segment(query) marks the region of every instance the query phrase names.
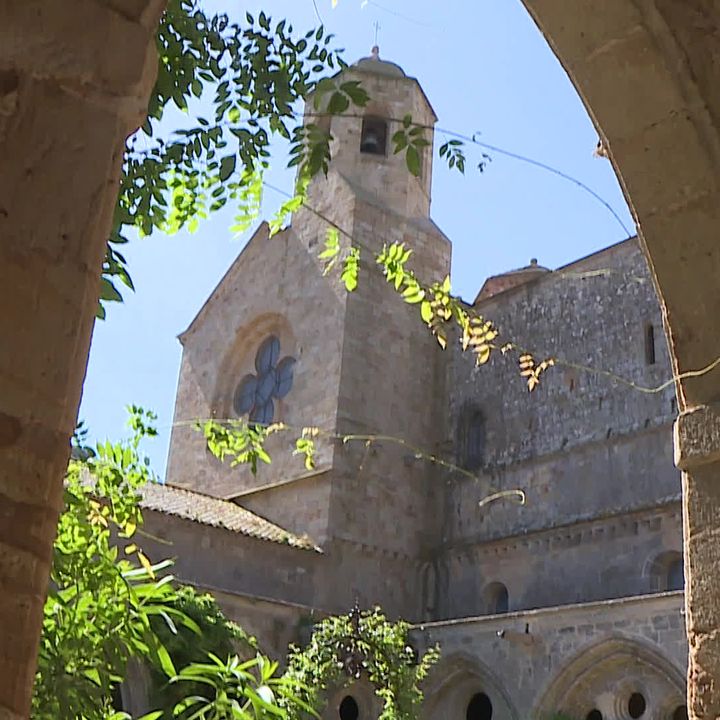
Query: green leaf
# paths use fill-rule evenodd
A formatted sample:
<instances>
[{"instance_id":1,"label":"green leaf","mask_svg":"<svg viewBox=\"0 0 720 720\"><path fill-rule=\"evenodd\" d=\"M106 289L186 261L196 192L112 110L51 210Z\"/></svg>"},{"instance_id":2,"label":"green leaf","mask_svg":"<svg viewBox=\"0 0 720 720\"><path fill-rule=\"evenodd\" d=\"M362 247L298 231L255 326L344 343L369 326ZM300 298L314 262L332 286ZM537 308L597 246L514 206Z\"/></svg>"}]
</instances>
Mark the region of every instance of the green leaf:
<instances>
[{"instance_id":1,"label":"green leaf","mask_svg":"<svg viewBox=\"0 0 720 720\"><path fill-rule=\"evenodd\" d=\"M122 297L115 287L106 277L101 278L100 291L100 299L106 301L122 302Z\"/></svg>"},{"instance_id":2,"label":"green leaf","mask_svg":"<svg viewBox=\"0 0 720 720\"><path fill-rule=\"evenodd\" d=\"M228 155L221 160L219 175L221 183L227 181L233 173L235 169L236 163L236 155Z\"/></svg>"},{"instance_id":3,"label":"green leaf","mask_svg":"<svg viewBox=\"0 0 720 720\"><path fill-rule=\"evenodd\" d=\"M156 648L156 656L162 669L169 678L177 675L174 665L166 648L162 645L158 645Z\"/></svg>"},{"instance_id":4,"label":"green leaf","mask_svg":"<svg viewBox=\"0 0 720 720\"><path fill-rule=\"evenodd\" d=\"M339 114L345 112L349 107L350 102L347 96L340 92L337 91L332 94L326 111L331 114Z\"/></svg>"},{"instance_id":5,"label":"green leaf","mask_svg":"<svg viewBox=\"0 0 720 720\"><path fill-rule=\"evenodd\" d=\"M393 135L391 139L395 146L394 149L394 153L398 153L408 145L408 139L407 135L404 130L397 130Z\"/></svg>"},{"instance_id":6,"label":"green leaf","mask_svg":"<svg viewBox=\"0 0 720 720\"><path fill-rule=\"evenodd\" d=\"M358 248L352 247L348 255L344 261L343 270L341 274L341 279L344 283L347 291L352 292L358 287L358 278L360 251Z\"/></svg>"},{"instance_id":7,"label":"green leaf","mask_svg":"<svg viewBox=\"0 0 720 720\"><path fill-rule=\"evenodd\" d=\"M159 710L157 711L153 711L148 713L141 716L138 720L157 720L163 716L165 711L163 710Z\"/></svg>"},{"instance_id":8,"label":"green leaf","mask_svg":"<svg viewBox=\"0 0 720 720\"><path fill-rule=\"evenodd\" d=\"M414 145L408 145L406 153L406 162L408 170L416 177L420 177L421 167L421 162L420 155L417 149Z\"/></svg>"}]
</instances>

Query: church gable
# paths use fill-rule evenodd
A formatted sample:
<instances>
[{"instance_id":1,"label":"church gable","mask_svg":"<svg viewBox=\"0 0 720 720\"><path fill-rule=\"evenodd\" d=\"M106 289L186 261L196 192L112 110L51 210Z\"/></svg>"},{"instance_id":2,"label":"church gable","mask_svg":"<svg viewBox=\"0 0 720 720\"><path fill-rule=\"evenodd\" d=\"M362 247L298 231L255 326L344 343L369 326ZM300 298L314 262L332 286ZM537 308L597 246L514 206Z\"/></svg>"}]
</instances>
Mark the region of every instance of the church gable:
<instances>
[{"instance_id":1,"label":"church gable","mask_svg":"<svg viewBox=\"0 0 720 720\"><path fill-rule=\"evenodd\" d=\"M203 436L191 427L195 419L244 419L266 424L281 422L295 429L310 425L330 429L334 428L343 331L344 295L339 295L329 278L323 278L316 260L317 249L310 249L293 227L270 238L263 223L182 337L183 352L168 473L169 482L221 497L231 497L252 488L307 473L301 460L292 455L293 430L273 435L267 447L273 459L272 465L262 466L254 477L246 467L232 468L215 460L206 450ZM333 445L320 443L316 460L318 473L332 465Z\"/></svg>"}]
</instances>

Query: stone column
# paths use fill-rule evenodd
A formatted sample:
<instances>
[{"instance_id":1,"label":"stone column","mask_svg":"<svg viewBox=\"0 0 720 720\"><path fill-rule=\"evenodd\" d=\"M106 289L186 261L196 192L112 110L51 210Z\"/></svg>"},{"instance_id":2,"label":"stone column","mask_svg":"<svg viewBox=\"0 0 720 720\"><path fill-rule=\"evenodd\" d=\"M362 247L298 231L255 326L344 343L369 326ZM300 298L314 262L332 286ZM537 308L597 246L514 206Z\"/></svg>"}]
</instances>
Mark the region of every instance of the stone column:
<instances>
[{"instance_id":1,"label":"stone column","mask_svg":"<svg viewBox=\"0 0 720 720\"><path fill-rule=\"evenodd\" d=\"M720 402L682 412L675 424L675 449L676 463L683 472L683 496L685 572L686 584L685 592L686 618L689 646L689 703L690 717L705 718L716 718L720 716L720 418Z\"/></svg>"},{"instance_id":2,"label":"stone column","mask_svg":"<svg viewBox=\"0 0 720 720\"><path fill-rule=\"evenodd\" d=\"M0 339L0 672L0 719L28 716L53 541L62 500L62 482L81 394L98 295L101 264L115 204L125 137L143 121L157 66L154 37L165 0L0 0Z\"/></svg>"}]
</instances>

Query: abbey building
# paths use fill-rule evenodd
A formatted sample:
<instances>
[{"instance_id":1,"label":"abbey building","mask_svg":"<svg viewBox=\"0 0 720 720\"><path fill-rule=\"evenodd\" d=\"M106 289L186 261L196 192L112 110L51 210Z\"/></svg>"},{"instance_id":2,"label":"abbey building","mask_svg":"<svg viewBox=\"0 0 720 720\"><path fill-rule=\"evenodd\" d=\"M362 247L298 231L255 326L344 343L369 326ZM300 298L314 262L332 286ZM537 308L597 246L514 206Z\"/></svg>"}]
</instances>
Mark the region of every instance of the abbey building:
<instances>
[{"instance_id":1,"label":"abbey building","mask_svg":"<svg viewBox=\"0 0 720 720\"><path fill-rule=\"evenodd\" d=\"M150 532L172 545L178 578L212 592L226 612L257 637L267 652L281 657L289 642L301 642L316 618L378 603L389 615L415 622L414 640L419 649L439 642L443 656L426 687L427 720L523 720L560 714L580 720L685 719L686 640L683 621L681 487L672 451L673 387L648 393L632 387L654 388L672 375L650 274L636 240L628 240L554 271L536 263L486 280L469 306L496 323L505 337L542 355L562 358L531 395L518 375L517 361L497 354L482 368L454 341L443 352L413 308L403 303L369 261L385 243L402 242L413 248L412 269L427 283L450 273L451 243L430 218L432 147L425 148L418 178L389 147L396 119L410 113L415 121L431 127L437 119L418 82L375 54L344 71L362 82L372 99L364 117L331 117L332 157L329 175L312 180L308 209L297 211L290 227L271 239L262 224L180 339L183 351L166 485L148 489L143 503ZM268 442L273 461L253 475L247 468L223 465L208 452L193 419L234 417L321 429L312 471L293 452L296 433L276 433ZM361 250L360 284L347 293L337 273L322 274L321 252L328 222L339 225ZM379 712L371 691L361 680L329 697L327 719L372 720ZM167 556L168 545L160 544L154 554Z\"/></svg>"}]
</instances>

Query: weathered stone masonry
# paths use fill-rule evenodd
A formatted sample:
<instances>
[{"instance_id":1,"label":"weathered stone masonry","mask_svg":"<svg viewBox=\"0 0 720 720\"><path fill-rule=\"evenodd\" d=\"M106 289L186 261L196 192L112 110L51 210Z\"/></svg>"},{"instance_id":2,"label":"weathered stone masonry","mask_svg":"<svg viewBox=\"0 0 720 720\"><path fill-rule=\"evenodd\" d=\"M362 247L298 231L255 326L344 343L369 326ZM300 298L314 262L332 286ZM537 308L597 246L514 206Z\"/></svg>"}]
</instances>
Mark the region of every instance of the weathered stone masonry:
<instances>
[{"instance_id":1,"label":"weathered stone masonry","mask_svg":"<svg viewBox=\"0 0 720 720\"><path fill-rule=\"evenodd\" d=\"M262 225L181 339L184 347L168 476L169 482L220 498L220 517L238 504L255 514L252 527L229 532L229 521L166 515L157 503L149 519L154 532L176 543L180 576L219 593L225 606L275 649L279 638L300 640L314 616L347 610L356 599L417 622L417 644L441 643L444 658L429 687L428 718L463 717L475 698L497 718L522 718L560 711L589 720L627 718L629 703L645 703L644 717L679 718L684 714L685 643L682 610L682 531L679 472L674 468L671 425L677 411L672 387L647 393L672 375L653 283L637 239L626 241L552 272L536 263L486 281L473 308L498 324L505 339L563 361L544 375L539 388L529 395L514 358L498 355L481 368L453 342L445 353L370 264L371 254L387 242L404 241L415 248L414 268L425 281L443 277L450 269L450 244L429 217L430 150L420 180L410 178L397 155L363 153L362 119L332 119L336 150L329 175L310 186L311 203L353 235L363 251L360 287L348 296L336 275L322 276L317 258L326 227L307 209L295 214L292 227L270 241ZM292 436L273 437L274 462L256 475L219 465L186 426L192 418L236 414L237 387L250 388L244 409L260 402L274 418L294 427L310 425L360 438L346 443L321 440L316 470L309 472L291 454ZM401 107L414 107L430 124L435 118L417 82L390 63L368 58L350 70L373 85L373 116L402 117ZM267 378L260 349L276 347L267 369L285 355L294 358L292 388L276 400L247 377ZM254 535L265 521L288 535L285 548ZM496 490L524 492L525 505L506 498L484 506L478 504ZM362 685L350 689L368 719L377 711ZM416 447L472 472L471 476L416 456ZM342 693L330 696L327 717L336 718Z\"/></svg>"}]
</instances>

